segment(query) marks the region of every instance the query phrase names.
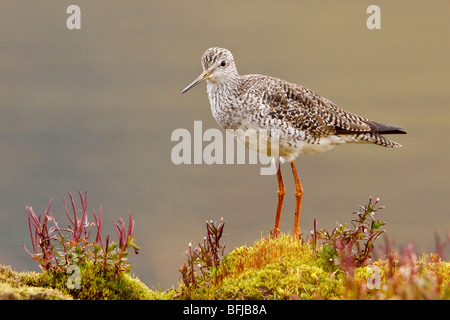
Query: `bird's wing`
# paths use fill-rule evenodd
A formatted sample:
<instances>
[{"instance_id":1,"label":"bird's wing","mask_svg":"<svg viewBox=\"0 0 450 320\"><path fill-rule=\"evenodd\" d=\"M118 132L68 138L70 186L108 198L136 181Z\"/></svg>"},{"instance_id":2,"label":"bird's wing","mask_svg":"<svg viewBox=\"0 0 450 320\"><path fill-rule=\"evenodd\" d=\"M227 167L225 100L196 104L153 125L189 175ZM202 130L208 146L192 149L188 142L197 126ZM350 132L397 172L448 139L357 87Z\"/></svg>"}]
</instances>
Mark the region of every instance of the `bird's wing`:
<instances>
[{"instance_id":1,"label":"bird's wing","mask_svg":"<svg viewBox=\"0 0 450 320\"><path fill-rule=\"evenodd\" d=\"M271 116L284 120L296 128L307 131L314 135L324 135L335 134L337 130L344 130L349 133L360 132L370 132L371 126L367 123L369 120L355 114L346 111L327 99L324 98L307 88L291 83L276 79L272 87L265 95L265 101L271 105Z\"/></svg>"},{"instance_id":2,"label":"bird's wing","mask_svg":"<svg viewBox=\"0 0 450 320\"><path fill-rule=\"evenodd\" d=\"M366 132L382 134L404 134L407 132L404 129L398 126L382 123L367 119L355 114L348 112L336 105L332 102L324 98L321 98L328 102L329 106L333 109L335 113L342 114L341 121L344 119L349 122L349 126L347 125L335 125L335 134L347 134L362 133ZM362 122L366 126L363 130L359 129L358 126Z\"/></svg>"}]
</instances>

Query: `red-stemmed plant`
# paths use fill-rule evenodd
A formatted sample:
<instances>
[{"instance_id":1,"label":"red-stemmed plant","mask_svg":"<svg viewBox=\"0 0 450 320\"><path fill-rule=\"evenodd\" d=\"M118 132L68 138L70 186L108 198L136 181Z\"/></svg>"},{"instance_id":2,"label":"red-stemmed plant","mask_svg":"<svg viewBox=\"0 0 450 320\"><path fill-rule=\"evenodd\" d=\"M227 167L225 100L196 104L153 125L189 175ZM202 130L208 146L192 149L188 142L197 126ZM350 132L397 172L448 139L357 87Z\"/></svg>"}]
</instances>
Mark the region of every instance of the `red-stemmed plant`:
<instances>
[{"instance_id":1,"label":"red-stemmed plant","mask_svg":"<svg viewBox=\"0 0 450 320\"><path fill-rule=\"evenodd\" d=\"M105 246L102 241L102 207L100 207L98 217L93 209L94 222L89 223L88 216L88 209L87 192L78 191L81 204L81 217L77 213L77 208L72 193L68 190L72 211L72 216L67 207L66 200L63 195L63 204L66 215L70 223L68 228L61 228L50 211L52 199L42 215L36 215L31 206L26 207L32 247L32 253L27 248L23 242L23 247L30 256L37 261L43 271L66 271L69 265L79 265L91 261L99 264L104 271L113 271L116 276L123 271L129 271L131 267L127 260L128 250L132 248L137 255L139 249L133 236L135 223L130 212L129 216L128 229L121 218L114 224L118 237L118 243L110 242L109 235L105 236ZM96 225L97 231L95 241L90 240L91 229ZM53 225L49 226L50 221Z\"/></svg>"}]
</instances>

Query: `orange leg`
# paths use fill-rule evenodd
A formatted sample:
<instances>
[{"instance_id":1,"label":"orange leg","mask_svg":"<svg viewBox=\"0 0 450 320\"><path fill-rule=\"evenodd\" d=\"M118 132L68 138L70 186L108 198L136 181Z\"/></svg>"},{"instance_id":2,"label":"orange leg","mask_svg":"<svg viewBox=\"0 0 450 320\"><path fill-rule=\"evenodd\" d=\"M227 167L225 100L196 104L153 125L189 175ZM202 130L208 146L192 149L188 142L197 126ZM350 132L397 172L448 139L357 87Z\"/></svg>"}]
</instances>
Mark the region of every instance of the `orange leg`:
<instances>
[{"instance_id":1,"label":"orange leg","mask_svg":"<svg viewBox=\"0 0 450 320\"><path fill-rule=\"evenodd\" d=\"M276 215L275 224L273 234L278 238L280 222L282 210L283 202L286 190L284 184L282 175L281 170L281 163L278 162L277 179L278 177L278 201Z\"/></svg>"},{"instance_id":2,"label":"orange leg","mask_svg":"<svg viewBox=\"0 0 450 320\"><path fill-rule=\"evenodd\" d=\"M296 162L292 161L291 166L294 178L296 190L295 195L296 199L295 214L294 227L293 236L296 240L299 236L299 229L300 217L302 200L303 192L304 191L299 179L295 163Z\"/></svg>"}]
</instances>

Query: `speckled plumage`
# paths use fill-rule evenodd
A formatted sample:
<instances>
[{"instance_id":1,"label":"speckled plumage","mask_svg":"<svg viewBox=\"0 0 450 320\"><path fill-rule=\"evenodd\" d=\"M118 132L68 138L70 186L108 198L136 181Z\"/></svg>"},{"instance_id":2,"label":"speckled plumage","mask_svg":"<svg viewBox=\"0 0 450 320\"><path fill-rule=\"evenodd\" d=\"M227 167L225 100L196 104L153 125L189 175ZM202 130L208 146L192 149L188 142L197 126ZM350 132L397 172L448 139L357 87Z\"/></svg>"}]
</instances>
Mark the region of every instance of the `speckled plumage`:
<instances>
[{"instance_id":1,"label":"speckled plumage","mask_svg":"<svg viewBox=\"0 0 450 320\"><path fill-rule=\"evenodd\" d=\"M296 203L293 235L295 239L300 235L299 225L303 191L294 161L297 155L325 151L339 144L365 142L393 148L401 145L384 137L383 134L392 134L407 133L399 127L376 122L344 110L329 100L302 86L272 77L256 74L242 76L238 74L232 53L226 49L214 47L206 50L202 57L203 73L181 92L183 93L203 81L207 80L207 90L213 117L225 129L232 129L237 138L248 147L257 151L266 153L275 158L281 157L290 162L294 178ZM280 165L277 169L278 189L278 201L273 235L278 236L285 189ZM270 144L261 151L261 131ZM279 148L271 148L274 140Z\"/></svg>"},{"instance_id":2,"label":"speckled plumage","mask_svg":"<svg viewBox=\"0 0 450 320\"><path fill-rule=\"evenodd\" d=\"M206 50L202 57L202 64L207 82L207 90L213 117L225 129L253 129L257 130L266 129L270 133L274 128L279 136L279 155L291 161L301 154L328 150L335 145L352 142L363 142L372 143L387 147L400 147L401 145L384 137L382 134L405 133L401 128L376 122L344 110L329 100L320 96L311 90L302 86L269 76L255 74L242 76L238 74L232 53L226 49L214 47ZM200 77L192 84L186 88L183 92L205 79L198 81ZM238 136L243 143L243 138Z\"/></svg>"}]
</instances>

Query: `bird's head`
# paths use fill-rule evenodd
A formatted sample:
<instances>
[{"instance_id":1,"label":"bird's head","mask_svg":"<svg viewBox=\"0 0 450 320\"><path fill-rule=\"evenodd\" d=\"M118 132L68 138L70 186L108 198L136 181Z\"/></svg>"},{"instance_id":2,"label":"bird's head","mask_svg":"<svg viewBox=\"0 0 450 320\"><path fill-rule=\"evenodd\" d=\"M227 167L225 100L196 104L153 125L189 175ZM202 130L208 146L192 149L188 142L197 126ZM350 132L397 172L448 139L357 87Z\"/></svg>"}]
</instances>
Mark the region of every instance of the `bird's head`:
<instances>
[{"instance_id":1,"label":"bird's head","mask_svg":"<svg viewBox=\"0 0 450 320\"><path fill-rule=\"evenodd\" d=\"M226 82L235 78L238 76L237 70L235 65L233 56L229 50L223 48L213 47L206 50L203 55L201 60L203 68L203 73L195 80L181 92L184 93L193 87L205 80L207 80L214 84L218 84Z\"/></svg>"}]
</instances>

